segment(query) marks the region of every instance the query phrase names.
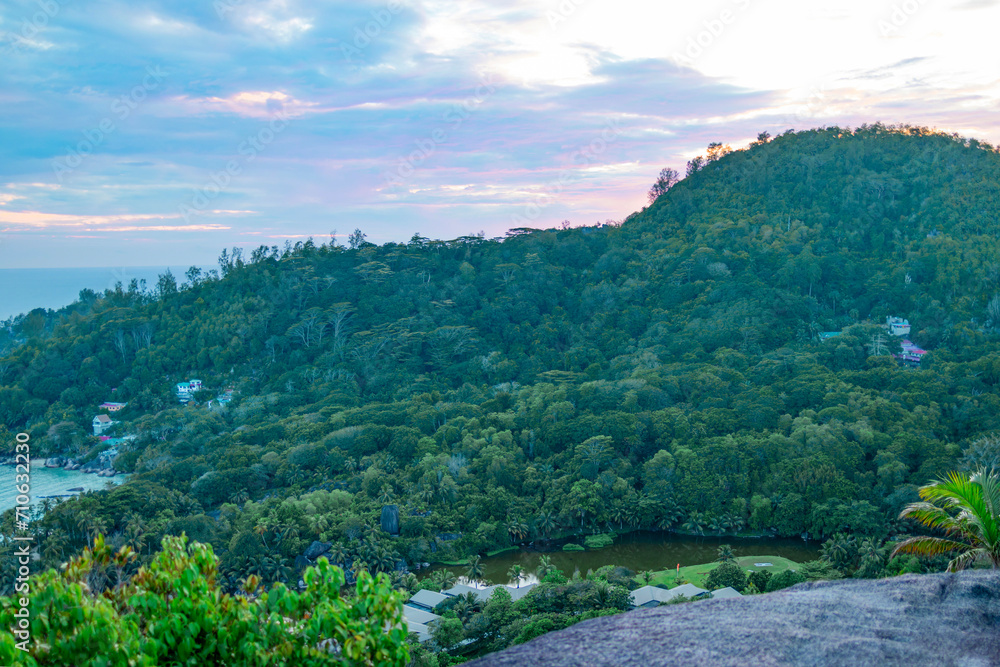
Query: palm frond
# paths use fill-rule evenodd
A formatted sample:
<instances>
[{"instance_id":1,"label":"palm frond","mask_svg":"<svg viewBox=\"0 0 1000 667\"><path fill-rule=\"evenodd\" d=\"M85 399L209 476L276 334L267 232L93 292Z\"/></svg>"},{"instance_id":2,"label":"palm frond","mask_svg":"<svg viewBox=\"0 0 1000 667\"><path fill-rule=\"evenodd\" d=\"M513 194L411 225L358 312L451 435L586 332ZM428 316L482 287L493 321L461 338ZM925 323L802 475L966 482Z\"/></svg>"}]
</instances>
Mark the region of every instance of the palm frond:
<instances>
[{"instance_id":1,"label":"palm frond","mask_svg":"<svg viewBox=\"0 0 1000 667\"><path fill-rule=\"evenodd\" d=\"M968 544L952 540L935 537L926 536L910 537L900 543L892 550L891 557L893 557L900 553L907 553L930 556L945 553L956 550L960 550L964 551L973 548Z\"/></svg>"},{"instance_id":2,"label":"palm frond","mask_svg":"<svg viewBox=\"0 0 1000 667\"><path fill-rule=\"evenodd\" d=\"M899 515L899 519L911 518L930 528L935 528L950 532L960 531L963 527L958 520L950 515L943 509L929 502L919 502L908 505Z\"/></svg>"},{"instance_id":3,"label":"palm frond","mask_svg":"<svg viewBox=\"0 0 1000 667\"><path fill-rule=\"evenodd\" d=\"M955 572L963 570L979 561L989 560L989 556L986 550L981 548L977 548L965 552L957 556L949 562L948 571Z\"/></svg>"},{"instance_id":4,"label":"palm frond","mask_svg":"<svg viewBox=\"0 0 1000 667\"><path fill-rule=\"evenodd\" d=\"M1000 473L994 470L981 467L973 473L970 479L980 486L983 503L987 511L982 518L982 531L987 543L996 546L1000 540Z\"/></svg>"}]
</instances>

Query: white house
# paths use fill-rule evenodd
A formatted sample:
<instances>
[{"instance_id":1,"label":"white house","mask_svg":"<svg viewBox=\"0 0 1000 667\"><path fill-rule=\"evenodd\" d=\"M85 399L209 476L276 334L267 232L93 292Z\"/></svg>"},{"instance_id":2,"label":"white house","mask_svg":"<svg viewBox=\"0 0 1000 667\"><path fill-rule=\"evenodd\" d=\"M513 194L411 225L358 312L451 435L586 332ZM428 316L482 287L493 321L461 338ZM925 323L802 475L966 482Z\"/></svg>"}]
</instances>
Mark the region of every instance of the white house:
<instances>
[{"instance_id":1,"label":"white house","mask_svg":"<svg viewBox=\"0 0 1000 667\"><path fill-rule=\"evenodd\" d=\"M175 394L177 395L179 402L186 403L192 398L193 394L202 389L202 381L198 379L193 379L189 381L177 383L175 390Z\"/></svg>"},{"instance_id":2,"label":"white house","mask_svg":"<svg viewBox=\"0 0 1000 667\"><path fill-rule=\"evenodd\" d=\"M909 335L911 328L908 320L891 316L887 316L886 321L886 327L891 335L898 336Z\"/></svg>"},{"instance_id":3,"label":"white house","mask_svg":"<svg viewBox=\"0 0 1000 667\"><path fill-rule=\"evenodd\" d=\"M117 422L112 421L108 415L102 414L94 417L92 421L93 431L95 436L99 436L109 429Z\"/></svg>"}]
</instances>

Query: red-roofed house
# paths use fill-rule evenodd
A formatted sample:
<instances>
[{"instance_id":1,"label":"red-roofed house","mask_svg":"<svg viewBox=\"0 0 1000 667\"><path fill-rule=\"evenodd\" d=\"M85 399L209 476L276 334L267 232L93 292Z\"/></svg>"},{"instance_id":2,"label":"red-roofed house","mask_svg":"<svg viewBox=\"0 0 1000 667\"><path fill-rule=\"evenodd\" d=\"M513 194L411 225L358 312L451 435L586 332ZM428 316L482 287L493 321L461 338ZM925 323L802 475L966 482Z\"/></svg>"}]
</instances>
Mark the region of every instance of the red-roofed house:
<instances>
[{"instance_id":1,"label":"red-roofed house","mask_svg":"<svg viewBox=\"0 0 1000 667\"><path fill-rule=\"evenodd\" d=\"M908 365L919 367L920 363L927 351L920 348L907 339L902 339L901 344L902 352L898 355L893 355Z\"/></svg>"}]
</instances>

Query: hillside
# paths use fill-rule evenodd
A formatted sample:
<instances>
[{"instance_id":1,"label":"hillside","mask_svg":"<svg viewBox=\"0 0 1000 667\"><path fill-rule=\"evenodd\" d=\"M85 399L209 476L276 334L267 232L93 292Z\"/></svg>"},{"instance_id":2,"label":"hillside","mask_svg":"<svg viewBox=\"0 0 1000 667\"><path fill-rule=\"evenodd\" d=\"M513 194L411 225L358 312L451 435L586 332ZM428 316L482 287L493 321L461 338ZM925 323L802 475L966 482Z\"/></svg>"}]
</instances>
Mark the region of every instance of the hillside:
<instances>
[{"instance_id":1,"label":"hillside","mask_svg":"<svg viewBox=\"0 0 1000 667\"><path fill-rule=\"evenodd\" d=\"M732 153L717 145L651 206L616 224L558 230L512 230L503 240L471 236L445 242L414 235L408 244L371 245L356 231L348 247L312 243L222 253L219 272L166 275L148 292L138 284L100 294L84 291L76 304L57 312L36 311L8 323L0 341L0 441L12 444L15 431L30 433L34 456L59 456L135 474L124 486L57 506L35 523L43 566L55 566L102 532L150 557L163 535L183 533L214 546L229 590L251 570L269 582L295 579L311 541L332 542L330 556L343 566L396 573L397 586L417 586L404 572L422 562L453 561L534 540L599 531L640 529L833 538L832 562L841 574L869 577L941 567L938 562L888 561L886 539L908 529L894 519L920 486L951 469L1000 458L998 440L985 437L1000 427L1000 223L1000 154L985 144L917 129L872 127L791 132ZM918 369L902 366L892 356L901 343L881 326L889 315L910 320L912 342L928 351ZM112 445L91 436L91 421L105 401L125 403L108 435L135 437ZM180 404L175 386L200 379L189 403ZM393 528L382 516L385 505L398 506L399 535ZM2 585L11 586L13 559L5 560ZM841 332L824 342L819 332Z\"/></svg>"}]
</instances>

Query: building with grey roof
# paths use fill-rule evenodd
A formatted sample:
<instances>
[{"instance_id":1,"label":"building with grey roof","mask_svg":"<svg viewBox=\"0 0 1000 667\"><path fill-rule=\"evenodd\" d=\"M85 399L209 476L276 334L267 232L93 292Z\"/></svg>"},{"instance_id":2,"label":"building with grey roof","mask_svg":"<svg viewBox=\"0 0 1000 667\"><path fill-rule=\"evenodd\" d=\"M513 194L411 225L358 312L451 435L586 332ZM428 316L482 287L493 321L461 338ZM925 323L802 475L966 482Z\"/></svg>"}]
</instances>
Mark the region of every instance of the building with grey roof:
<instances>
[{"instance_id":1,"label":"building with grey roof","mask_svg":"<svg viewBox=\"0 0 1000 667\"><path fill-rule=\"evenodd\" d=\"M631 592L632 606L646 608L655 607L674 598L682 595L688 598L696 598L706 595L709 591L690 584L685 584L668 590L653 586L644 586Z\"/></svg>"}]
</instances>

